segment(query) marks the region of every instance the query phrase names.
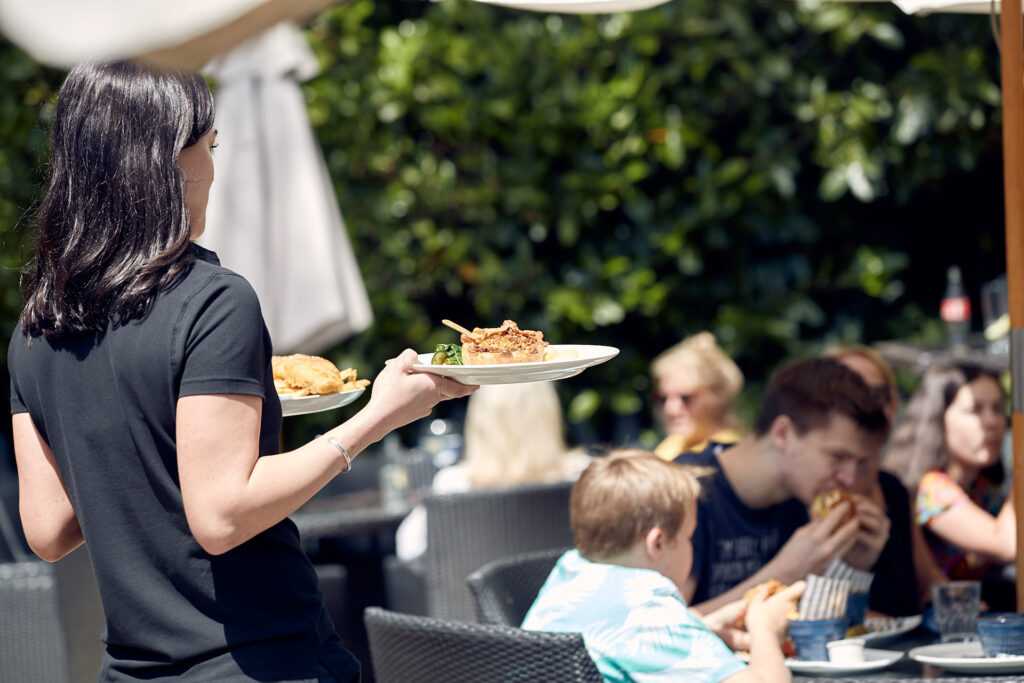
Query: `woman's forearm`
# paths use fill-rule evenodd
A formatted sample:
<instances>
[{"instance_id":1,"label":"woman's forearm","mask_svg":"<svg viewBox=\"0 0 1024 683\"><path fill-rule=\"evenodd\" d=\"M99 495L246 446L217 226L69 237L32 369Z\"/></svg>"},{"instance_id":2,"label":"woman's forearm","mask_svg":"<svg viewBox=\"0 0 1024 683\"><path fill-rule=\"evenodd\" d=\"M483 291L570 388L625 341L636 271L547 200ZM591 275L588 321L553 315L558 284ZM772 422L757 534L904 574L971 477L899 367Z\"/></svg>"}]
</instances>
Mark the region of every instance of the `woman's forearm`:
<instances>
[{"instance_id":1,"label":"woman's forearm","mask_svg":"<svg viewBox=\"0 0 1024 683\"><path fill-rule=\"evenodd\" d=\"M354 464L356 458L365 448L381 439L389 430L383 427L382 422L364 409L343 424L295 450L277 455L259 458L247 483L238 516L251 531L250 536L277 523L295 511L331 480L346 470L346 461L339 449L328 440L333 440L345 447Z\"/></svg>"},{"instance_id":2,"label":"woman's forearm","mask_svg":"<svg viewBox=\"0 0 1024 683\"><path fill-rule=\"evenodd\" d=\"M186 510L193 533L202 547L213 555L227 552L281 521L294 512L331 480L346 469L346 461L340 450L329 441L327 436L344 446L353 459L369 445L379 440L389 430L375 413L365 408L349 420L318 438L293 451L256 458L244 476L234 476L226 470L221 481L206 482L203 489L206 494L191 501L186 492Z\"/></svg>"},{"instance_id":3,"label":"woman's forearm","mask_svg":"<svg viewBox=\"0 0 1024 683\"><path fill-rule=\"evenodd\" d=\"M31 550L40 558L49 562L57 561L81 545L83 541L82 532L73 506L62 481L54 454L37 429L29 413L23 412L12 416L12 429L16 464L18 473L19 515L26 540Z\"/></svg>"},{"instance_id":4,"label":"woman's forearm","mask_svg":"<svg viewBox=\"0 0 1024 683\"><path fill-rule=\"evenodd\" d=\"M254 395L196 395L179 398L177 408L176 437L179 475L183 504L189 526L198 543L210 554L224 553L289 516L346 467L344 454L330 441L335 440L353 457L392 430L428 415L440 400L467 396L476 389L433 374L413 372L418 355L411 349L388 361L375 380L371 401L350 420L330 431L326 436L288 453L259 457L259 443L262 419L262 398Z\"/></svg>"}]
</instances>

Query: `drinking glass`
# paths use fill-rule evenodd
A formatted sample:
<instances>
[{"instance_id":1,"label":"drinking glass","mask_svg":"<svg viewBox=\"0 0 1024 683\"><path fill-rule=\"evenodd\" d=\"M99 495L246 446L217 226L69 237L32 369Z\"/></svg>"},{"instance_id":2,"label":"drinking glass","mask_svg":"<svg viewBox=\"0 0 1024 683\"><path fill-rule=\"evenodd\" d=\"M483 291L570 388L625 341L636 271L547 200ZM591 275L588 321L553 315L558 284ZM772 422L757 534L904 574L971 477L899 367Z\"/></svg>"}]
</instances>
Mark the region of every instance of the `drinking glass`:
<instances>
[{"instance_id":1,"label":"drinking glass","mask_svg":"<svg viewBox=\"0 0 1024 683\"><path fill-rule=\"evenodd\" d=\"M388 509L402 509L408 506L408 501L411 491L411 480L409 470L405 461L404 450L394 434L385 439L383 446L384 454L384 464L380 469L378 474L382 506Z\"/></svg>"},{"instance_id":2,"label":"drinking glass","mask_svg":"<svg viewBox=\"0 0 1024 683\"><path fill-rule=\"evenodd\" d=\"M933 586L933 604L936 621L940 631L942 643L976 638L978 616L980 611L980 583L976 581L956 581Z\"/></svg>"}]
</instances>

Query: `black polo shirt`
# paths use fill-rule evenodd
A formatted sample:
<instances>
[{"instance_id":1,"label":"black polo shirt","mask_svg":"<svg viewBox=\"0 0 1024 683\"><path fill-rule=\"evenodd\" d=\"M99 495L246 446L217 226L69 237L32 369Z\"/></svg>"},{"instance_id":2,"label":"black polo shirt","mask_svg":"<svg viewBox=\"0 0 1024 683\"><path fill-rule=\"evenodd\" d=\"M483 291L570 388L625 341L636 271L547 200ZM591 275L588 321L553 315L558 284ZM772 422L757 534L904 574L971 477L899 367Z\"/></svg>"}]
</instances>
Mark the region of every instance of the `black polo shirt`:
<instances>
[{"instance_id":1,"label":"black polo shirt","mask_svg":"<svg viewBox=\"0 0 1024 683\"><path fill-rule=\"evenodd\" d=\"M92 558L106 615L106 654L100 681L317 681L327 670L339 681L356 680L359 665L339 644L322 602L314 569L302 550L296 526L287 519L221 556L210 556L198 545L187 525L179 483L175 439L176 407L179 397L208 394L243 394L263 397L259 455L278 453L282 414L271 371L272 346L255 292L241 276L219 266L214 253L193 245L195 261L180 284L158 295L149 315L140 321L109 328L105 334L77 336L54 342L42 337L27 339L18 327L9 346L12 413L27 412L53 452Z\"/></svg>"}]
</instances>

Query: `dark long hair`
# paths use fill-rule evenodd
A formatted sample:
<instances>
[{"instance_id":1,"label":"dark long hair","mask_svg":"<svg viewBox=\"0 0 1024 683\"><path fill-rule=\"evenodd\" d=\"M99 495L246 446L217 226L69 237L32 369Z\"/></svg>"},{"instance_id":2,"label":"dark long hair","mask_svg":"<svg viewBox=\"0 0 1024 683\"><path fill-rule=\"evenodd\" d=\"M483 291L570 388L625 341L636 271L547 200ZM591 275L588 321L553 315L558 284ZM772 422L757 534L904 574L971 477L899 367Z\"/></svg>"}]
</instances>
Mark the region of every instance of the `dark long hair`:
<instances>
[{"instance_id":1,"label":"dark long hair","mask_svg":"<svg viewBox=\"0 0 1024 683\"><path fill-rule=\"evenodd\" d=\"M905 413L895 429L883 463L884 468L898 476L911 491L915 490L925 474L932 470L944 470L948 464L949 456L945 438L945 415L961 388L982 377L991 378L1003 390L998 375L982 367L967 363L933 366L925 374L918 388L908 403ZM1003 476L1001 461L984 470L984 474L996 483L1001 483Z\"/></svg>"},{"instance_id":2,"label":"dark long hair","mask_svg":"<svg viewBox=\"0 0 1024 683\"><path fill-rule=\"evenodd\" d=\"M213 98L204 80L198 75L153 72L132 63L121 62L101 65L79 65L69 73L60 91L52 131L48 184L36 218L37 237L34 258L21 279L26 304L20 319L25 335L56 337L70 334L96 332L145 316L158 292L178 282L193 260L189 246L191 229L177 157L182 149L197 142L213 125Z\"/></svg>"}]
</instances>

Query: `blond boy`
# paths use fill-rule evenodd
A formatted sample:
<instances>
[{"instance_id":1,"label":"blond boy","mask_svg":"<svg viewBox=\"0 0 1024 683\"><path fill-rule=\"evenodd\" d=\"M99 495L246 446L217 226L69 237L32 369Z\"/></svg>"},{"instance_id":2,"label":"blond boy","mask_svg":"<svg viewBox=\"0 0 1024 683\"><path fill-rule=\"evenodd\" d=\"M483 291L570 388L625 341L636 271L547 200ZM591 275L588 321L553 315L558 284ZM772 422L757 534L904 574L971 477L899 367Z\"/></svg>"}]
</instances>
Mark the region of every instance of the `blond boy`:
<instances>
[{"instance_id":1,"label":"blond boy","mask_svg":"<svg viewBox=\"0 0 1024 683\"><path fill-rule=\"evenodd\" d=\"M689 575L693 557L690 539L695 527L699 484L690 470L643 451L618 451L589 465L573 488L571 502L571 519L576 547L560 558L523 622L524 629L582 633L589 653L606 681L647 683L681 681L744 683L790 681L781 649L787 614L804 587L800 583L766 600L762 592L754 598L745 612L751 657L749 666L739 659L719 636L744 608L737 602L703 618L689 611L680 592Z\"/></svg>"}]
</instances>

